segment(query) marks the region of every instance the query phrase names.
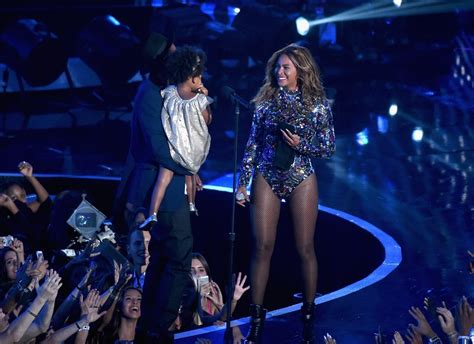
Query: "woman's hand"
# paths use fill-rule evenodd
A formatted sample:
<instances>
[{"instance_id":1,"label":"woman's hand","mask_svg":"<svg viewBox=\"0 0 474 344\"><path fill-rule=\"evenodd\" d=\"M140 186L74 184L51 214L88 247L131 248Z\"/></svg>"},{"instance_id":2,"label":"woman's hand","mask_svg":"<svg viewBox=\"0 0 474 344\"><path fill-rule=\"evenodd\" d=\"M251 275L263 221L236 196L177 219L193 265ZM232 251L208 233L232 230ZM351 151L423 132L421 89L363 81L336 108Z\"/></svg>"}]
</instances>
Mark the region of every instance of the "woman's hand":
<instances>
[{"instance_id":1,"label":"woman's hand","mask_svg":"<svg viewBox=\"0 0 474 344\"><path fill-rule=\"evenodd\" d=\"M394 338L392 340L392 344L405 344L405 342L402 337L398 331L397 330L394 334Z\"/></svg>"},{"instance_id":2,"label":"woman's hand","mask_svg":"<svg viewBox=\"0 0 474 344\"><path fill-rule=\"evenodd\" d=\"M440 323L442 329L444 333L448 335L452 334L456 332L454 318L450 310L447 308L445 303L443 301L443 307L437 307L436 310L439 315L438 314L438 319Z\"/></svg>"},{"instance_id":3,"label":"woman's hand","mask_svg":"<svg viewBox=\"0 0 474 344\"><path fill-rule=\"evenodd\" d=\"M32 278L37 278L39 282L45 275L49 266L49 265L48 261L43 258L39 258L37 261L27 268L26 273L26 274Z\"/></svg>"},{"instance_id":4,"label":"woman's hand","mask_svg":"<svg viewBox=\"0 0 474 344\"><path fill-rule=\"evenodd\" d=\"M459 334L464 336L468 336L471 328L474 326L474 309L470 305L466 297L463 295L458 306L459 319Z\"/></svg>"},{"instance_id":5,"label":"woman's hand","mask_svg":"<svg viewBox=\"0 0 474 344\"><path fill-rule=\"evenodd\" d=\"M11 243L11 247L17 254L18 258L18 262L21 264L23 264L25 259L24 254L24 246L22 241L18 239L14 238L12 244Z\"/></svg>"},{"instance_id":6,"label":"woman's hand","mask_svg":"<svg viewBox=\"0 0 474 344\"><path fill-rule=\"evenodd\" d=\"M98 290L92 289L88 294L85 301L82 294L80 296L81 318L83 318L86 322L90 323L94 322L100 318L108 312L105 311L98 313L99 308L103 305L103 301Z\"/></svg>"},{"instance_id":7,"label":"woman's hand","mask_svg":"<svg viewBox=\"0 0 474 344\"><path fill-rule=\"evenodd\" d=\"M336 340L328 333L324 336L323 336L325 344L336 344Z\"/></svg>"},{"instance_id":8,"label":"woman's hand","mask_svg":"<svg viewBox=\"0 0 474 344\"><path fill-rule=\"evenodd\" d=\"M282 130L284 129L280 129L281 132L284 140L291 148L296 149L296 148L300 143L300 137L296 134L290 133L292 132L288 129Z\"/></svg>"},{"instance_id":9,"label":"woman's hand","mask_svg":"<svg viewBox=\"0 0 474 344\"><path fill-rule=\"evenodd\" d=\"M247 186L241 186L237 189L236 196L236 203L241 206L244 207L246 202L250 202L250 199L247 192L246 187Z\"/></svg>"},{"instance_id":10,"label":"woman's hand","mask_svg":"<svg viewBox=\"0 0 474 344\"><path fill-rule=\"evenodd\" d=\"M19 163L18 168L19 172L25 177L32 177L33 175L33 168L31 164L25 161L23 161Z\"/></svg>"},{"instance_id":11,"label":"woman's hand","mask_svg":"<svg viewBox=\"0 0 474 344\"><path fill-rule=\"evenodd\" d=\"M407 333L406 337L410 344L423 344L422 336L415 328L413 324L410 324L409 328L407 329Z\"/></svg>"},{"instance_id":12,"label":"woman's hand","mask_svg":"<svg viewBox=\"0 0 474 344\"><path fill-rule=\"evenodd\" d=\"M46 278L43 284L38 288L37 292L38 296L48 301L55 301L59 289L62 285L61 278L58 273L53 270L49 270ZM33 280L38 281L36 278Z\"/></svg>"},{"instance_id":13,"label":"woman's hand","mask_svg":"<svg viewBox=\"0 0 474 344\"><path fill-rule=\"evenodd\" d=\"M250 286L244 287L247 277L245 274L242 279L242 277L241 271L240 273L239 271L238 275L234 290L233 299L236 301L240 300L240 299L244 293L250 289Z\"/></svg>"},{"instance_id":14,"label":"woman's hand","mask_svg":"<svg viewBox=\"0 0 474 344\"><path fill-rule=\"evenodd\" d=\"M414 329L420 334L429 338L432 338L436 336L436 334L431 327L427 320L425 316L418 307L411 307L409 311L410 315L418 322L417 326L413 326Z\"/></svg>"},{"instance_id":15,"label":"woman's hand","mask_svg":"<svg viewBox=\"0 0 474 344\"><path fill-rule=\"evenodd\" d=\"M11 212L13 213L18 212L18 208L16 206L13 200L7 195L3 193L1 193L0 196L0 207L3 207L7 209Z\"/></svg>"}]
</instances>

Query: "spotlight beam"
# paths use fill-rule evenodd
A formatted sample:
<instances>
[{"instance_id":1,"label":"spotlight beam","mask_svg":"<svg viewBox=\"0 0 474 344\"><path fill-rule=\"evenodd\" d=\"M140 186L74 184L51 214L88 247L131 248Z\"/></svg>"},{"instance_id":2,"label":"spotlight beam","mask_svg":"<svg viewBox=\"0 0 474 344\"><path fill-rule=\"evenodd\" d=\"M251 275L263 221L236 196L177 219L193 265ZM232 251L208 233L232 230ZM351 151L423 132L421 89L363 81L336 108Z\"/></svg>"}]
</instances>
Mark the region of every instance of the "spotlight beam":
<instances>
[{"instance_id":1,"label":"spotlight beam","mask_svg":"<svg viewBox=\"0 0 474 344\"><path fill-rule=\"evenodd\" d=\"M326 21L323 23L329 22L351 20L356 19L362 15L364 16L371 13L379 13L382 11L400 10L402 9L423 6L436 3L444 0L423 0L413 3L409 4L405 4L400 8L394 8L394 5L392 3L388 3L387 0L380 0L377 2L371 3L359 6L352 9L347 10L338 14L319 20Z\"/></svg>"},{"instance_id":2,"label":"spotlight beam","mask_svg":"<svg viewBox=\"0 0 474 344\"><path fill-rule=\"evenodd\" d=\"M388 6L386 2L384 3L385 7L383 7L381 2L371 5L364 5L326 18L315 20L310 22L310 27L332 22L358 20L376 18L390 17L405 16L423 14L446 12L457 9L470 9L474 8L474 2L470 1L447 1L449 2L438 0L423 0L421 1L409 4L403 4L401 8L396 8L392 5Z\"/></svg>"}]
</instances>

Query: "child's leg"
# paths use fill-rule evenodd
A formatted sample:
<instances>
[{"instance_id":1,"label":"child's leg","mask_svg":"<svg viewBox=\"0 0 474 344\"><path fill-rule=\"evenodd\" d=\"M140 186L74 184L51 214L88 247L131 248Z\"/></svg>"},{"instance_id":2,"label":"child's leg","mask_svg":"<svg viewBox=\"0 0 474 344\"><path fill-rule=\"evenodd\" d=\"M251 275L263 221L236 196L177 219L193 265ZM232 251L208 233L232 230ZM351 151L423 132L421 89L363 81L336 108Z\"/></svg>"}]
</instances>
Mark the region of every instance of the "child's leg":
<instances>
[{"instance_id":1,"label":"child's leg","mask_svg":"<svg viewBox=\"0 0 474 344\"><path fill-rule=\"evenodd\" d=\"M151 202L150 204L149 215L156 215L159 209L165 193L168 186L174 174L174 172L170 170L160 166L159 174L157 178L152 196Z\"/></svg>"},{"instance_id":2,"label":"child's leg","mask_svg":"<svg viewBox=\"0 0 474 344\"><path fill-rule=\"evenodd\" d=\"M196 189L196 187L194 175L190 176L186 175L188 176L185 176L186 189L187 193L187 198L189 203L195 203Z\"/></svg>"}]
</instances>

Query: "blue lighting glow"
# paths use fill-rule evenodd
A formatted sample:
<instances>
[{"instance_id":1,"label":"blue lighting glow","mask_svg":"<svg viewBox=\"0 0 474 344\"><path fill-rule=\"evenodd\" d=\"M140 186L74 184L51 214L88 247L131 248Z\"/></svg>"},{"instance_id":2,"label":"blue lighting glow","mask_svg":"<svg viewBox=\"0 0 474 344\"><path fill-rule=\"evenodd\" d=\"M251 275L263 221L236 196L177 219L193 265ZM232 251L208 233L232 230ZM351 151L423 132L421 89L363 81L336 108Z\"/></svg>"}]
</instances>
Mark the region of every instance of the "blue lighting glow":
<instances>
[{"instance_id":1,"label":"blue lighting glow","mask_svg":"<svg viewBox=\"0 0 474 344\"><path fill-rule=\"evenodd\" d=\"M394 5L398 7L399 7L401 6L403 1L401 0L393 0Z\"/></svg>"},{"instance_id":2,"label":"blue lighting glow","mask_svg":"<svg viewBox=\"0 0 474 344\"><path fill-rule=\"evenodd\" d=\"M391 116L395 116L398 112L398 108L397 104L392 104L389 108L389 115Z\"/></svg>"},{"instance_id":3,"label":"blue lighting glow","mask_svg":"<svg viewBox=\"0 0 474 344\"><path fill-rule=\"evenodd\" d=\"M356 141L359 145L363 146L368 144L369 143L368 130L366 127L364 130L356 134Z\"/></svg>"},{"instance_id":4,"label":"blue lighting glow","mask_svg":"<svg viewBox=\"0 0 474 344\"><path fill-rule=\"evenodd\" d=\"M296 25L298 33L302 36L304 36L308 34L310 28L310 24L309 22L306 18L302 17L298 17L296 20Z\"/></svg>"},{"instance_id":5,"label":"blue lighting glow","mask_svg":"<svg viewBox=\"0 0 474 344\"><path fill-rule=\"evenodd\" d=\"M162 7L166 4L164 4L164 0L152 0L152 7Z\"/></svg>"},{"instance_id":6,"label":"blue lighting glow","mask_svg":"<svg viewBox=\"0 0 474 344\"><path fill-rule=\"evenodd\" d=\"M389 126L387 117L386 116L378 115L377 118L377 126L378 132L383 133L387 133L388 131L388 126Z\"/></svg>"},{"instance_id":7,"label":"blue lighting glow","mask_svg":"<svg viewBox=\"0 0 474 344\"><path fill-rule=\"evenodd\" d=\"M121 25L119 21L114 17L110 15L106 15L108 16L106 17L109 22L116 26L120 26Z\"/></svg>"},{"instance_id":8,"label":"blue lighting glow","mask_svg":"<svg viewBox=\"0 0 474 344\"><path fill-rule=\"evenodd\" d=\"M414 129L412 133L412 140L416 142L418 142L422 141L424 133L422 129L418 127Z\"/></svg>"},{"instance_id":9,"label":"blue lighting glow","mask_svg":"<svg viewBox=\"0 0 474 344\"><path fill-rule=\"evenodd\" d=\"M211 3L205 2L201 4L200 8L202 13L206 14L211 17L214 17L215 3Z\"/></svg>"}]
</instances>

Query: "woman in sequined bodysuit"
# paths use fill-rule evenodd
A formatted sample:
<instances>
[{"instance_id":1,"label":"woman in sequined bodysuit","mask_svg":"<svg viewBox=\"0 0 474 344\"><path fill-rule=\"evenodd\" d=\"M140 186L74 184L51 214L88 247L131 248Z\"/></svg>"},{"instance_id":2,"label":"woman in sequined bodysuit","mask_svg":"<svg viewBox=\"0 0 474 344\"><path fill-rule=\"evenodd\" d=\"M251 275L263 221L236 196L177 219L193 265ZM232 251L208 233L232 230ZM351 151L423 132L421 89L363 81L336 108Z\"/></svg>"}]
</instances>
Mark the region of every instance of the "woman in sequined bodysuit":
<instances>
[{"instance_id":1,"label":"woman in sequined bodysuit","mask_svg":"<svg viewBox=\"0 0 474 344\"><path fill-rule=\"evenodd\" d=\"M240 170L239 185L236 196L238 205L245 206L245 202L250 202L255 248L252 256L251 269L251 326L247 339L247 343L259 343L266 311L262 307L276 234L281 200L286 199L291 211L297 249L300 257L304 284L304 301L302 309L304 322L303 334L304 342L312 343L312 324L317 281L317 263L314 247L314 235L317 215L318 193L316 176L310 158L328 158L335 152L335 140L332 113L323 89L318 68L308 49L292 44L274 53L267 63L265 81L254 100L256 107L249 137ZM252 177L252 200L247 193L247 187ZM284 168L278 162L282 157L290 163Z\"/></svg>"}]
</instances>

